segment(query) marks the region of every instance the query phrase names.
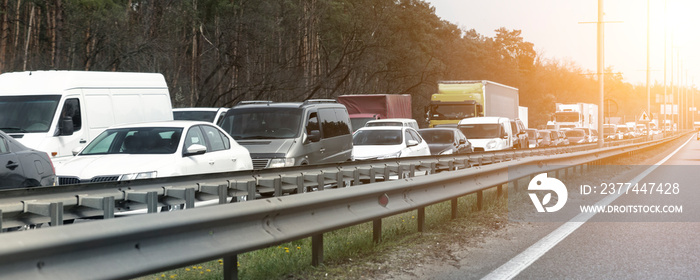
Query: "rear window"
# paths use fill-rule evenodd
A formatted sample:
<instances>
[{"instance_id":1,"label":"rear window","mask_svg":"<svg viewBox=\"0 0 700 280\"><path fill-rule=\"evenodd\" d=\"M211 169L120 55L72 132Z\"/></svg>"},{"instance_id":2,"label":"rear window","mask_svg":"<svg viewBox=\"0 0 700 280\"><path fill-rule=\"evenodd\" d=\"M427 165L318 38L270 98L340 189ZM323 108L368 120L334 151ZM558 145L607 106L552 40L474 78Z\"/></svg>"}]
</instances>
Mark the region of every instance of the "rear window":
<instances>
[{"instance_id":1,"label":"rear window","mask_svg":"<svg viewBox=\"0 0 700 280\"><path fill-rule=\"evenodd\" d=\"M398 145L402 144L403 140L402 135L402 130L360 130L356 132L353 136L353 145Z\"/></svg>"}]
</instances>

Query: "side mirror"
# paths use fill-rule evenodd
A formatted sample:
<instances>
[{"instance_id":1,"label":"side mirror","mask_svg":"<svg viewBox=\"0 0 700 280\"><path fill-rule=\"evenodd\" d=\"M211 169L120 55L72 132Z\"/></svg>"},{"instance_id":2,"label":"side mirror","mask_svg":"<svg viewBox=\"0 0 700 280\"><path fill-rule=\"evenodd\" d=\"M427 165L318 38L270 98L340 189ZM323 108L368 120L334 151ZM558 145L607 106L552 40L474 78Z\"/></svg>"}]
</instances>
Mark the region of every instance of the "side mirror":
<instances>
[{"instance_id":1,"label":"side mirror","mask_svg":"<svg viewBox=\"0 0 700 280\"><path fill-rule=\"evenodd\" d=\"M207 148L205 146L198 144L191 144L186 150L185 156L197 155L206 153Z\"/></svg>"},{"instance_id":2,"label":"side mirror","mask_svg":"<svg viewBox=\"0 0 700 280\"><path fill-rule=\"evenodd\" d=\"M465 144L466 142L466 140L464 139L459 139L459 144Z\"/></svg>"},{"instance_id":3,"label":"side mirror","mask_svg":"<svg viewBox=\"0 0 700 280\"><path fill-rule=\"evenodd\" d=\"M419 142L415 140L408 140L407 143L407 147L410 147L415 146L419 144Z\"/></svg>"},{"instance_id":4,"label":"side mirror","mask_svg":"<svg viewBox=\"0 0 700 280\"><path fill-rule=\"evenodd\" d=\"M321 134L319 130L312 130L308 135L308 140L311 142L316 142L320 141L321 137Z\"/></svg>"},{"instance_id":5,"label":"side mirror","mask_svg":"<svg viewBox=\"0 0 700 280\"><path fill-rule=\"evenodd\" d=\"M58 135L61 136L67 136L72 135L74 131L73 122L72 117L67 117L69 118L64 118L60 120L59 130Z\"/></svg>"}]
</instances>

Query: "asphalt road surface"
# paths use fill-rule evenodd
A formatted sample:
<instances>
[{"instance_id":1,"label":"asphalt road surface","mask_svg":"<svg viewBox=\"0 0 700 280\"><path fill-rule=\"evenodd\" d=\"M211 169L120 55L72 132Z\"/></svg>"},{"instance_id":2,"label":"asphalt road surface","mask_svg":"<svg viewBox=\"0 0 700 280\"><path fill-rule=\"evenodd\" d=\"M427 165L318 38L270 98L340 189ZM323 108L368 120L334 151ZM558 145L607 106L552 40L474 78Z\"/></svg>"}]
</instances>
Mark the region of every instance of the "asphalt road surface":
<instances>
[{"instance_id":1,"label":"asphalt road surface","mask_svg":"<svg viewBox=\"0 0 700 280\"><path fill-rule=\"evenodd\" d=\"M559 221L526 223L487 241L479 248L471 248L463 254L459 264L421 271L421 277L436 279L653 279L699 279L700 273L700 206L700 175L700 143L694 136L671 155L672 149L666 152L668 156L661 161L653 160L660 165L639 166L620 176L612 176L603 184L593 185L587 194L576 193L570 202L567 219ZM583 213L580 205L597 205L606 213Z\"/></svg>"}]
</instances>

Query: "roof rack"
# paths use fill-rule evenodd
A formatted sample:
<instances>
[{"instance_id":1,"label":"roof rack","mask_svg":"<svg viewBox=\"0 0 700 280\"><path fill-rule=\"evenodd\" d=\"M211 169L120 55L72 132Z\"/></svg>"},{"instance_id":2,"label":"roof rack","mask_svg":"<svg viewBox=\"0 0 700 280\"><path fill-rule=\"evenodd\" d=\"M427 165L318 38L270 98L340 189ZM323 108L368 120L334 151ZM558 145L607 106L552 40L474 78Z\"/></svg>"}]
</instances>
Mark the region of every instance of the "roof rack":
<instances>
[{"instance_id":1,"label":"roof rack","mask_svg":"<svg viewBox=\"0 0 700 280\"><path fill-rule=\"evenodd\" d=\"M236 105L242 105L259 104L267 104L274 103L274 101L264 100L249 100L247 101L241 101Z\"/></svg>"},{"instance_id":2,"label":"roof rack","mask_svg":"<svg viewBox=\"0 0 700 280\"><path fill-rule=\"evenodd\" d=\"M305 101L302 103L302 107L304 105L314 104L325 103L337 103L337 101L333 99L310 99Z\"/></svg>"}]
</instances>

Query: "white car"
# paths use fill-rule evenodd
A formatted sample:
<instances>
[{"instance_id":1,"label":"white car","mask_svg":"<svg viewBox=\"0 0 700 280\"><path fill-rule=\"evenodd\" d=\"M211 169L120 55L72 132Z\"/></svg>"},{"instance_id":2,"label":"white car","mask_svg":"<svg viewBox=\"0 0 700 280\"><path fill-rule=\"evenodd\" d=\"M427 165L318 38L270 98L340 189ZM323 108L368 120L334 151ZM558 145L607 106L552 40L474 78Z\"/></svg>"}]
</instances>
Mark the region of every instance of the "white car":
<instances>
[{"instance_id":1,"label":"white car","mask_svg":"<svg viewBox=\"0 0 700 280\"><path fill-rule=\"evenodd\" d=\"M119 181L149 178L211 173L253 169L252 161L248 150L238 144L224 131L211 123L195 121L165 121L116 126L109 128L99 135L74 157L62 164L56 166L56 173L61 185L94 182Z\"/></svg>"},{"instance_id":2,"label":"white car","mask_svg":"<svg viewBox=\"0 0 700 280\"><path fill-rule=\"evenodd\" d=\"M474 148L475 153L476 152L513 149L512 127L508 118L500 117L473 117L462 119L458 124L458 128L468 137Z\"/></svg>"},{"instance_id":3,"label":"white car","mask_svg":"<svg viewBox=\"0 0 700 280\"><path fill-rule=\"evenodd\" d=\"M379 126L375 127L362 127L353 134L353 143L352 158L355 160L380 159L430 155L430 150L428 144L419 134L416 130L410 127L400 126Z\"/></svg>"}]
</instances>

